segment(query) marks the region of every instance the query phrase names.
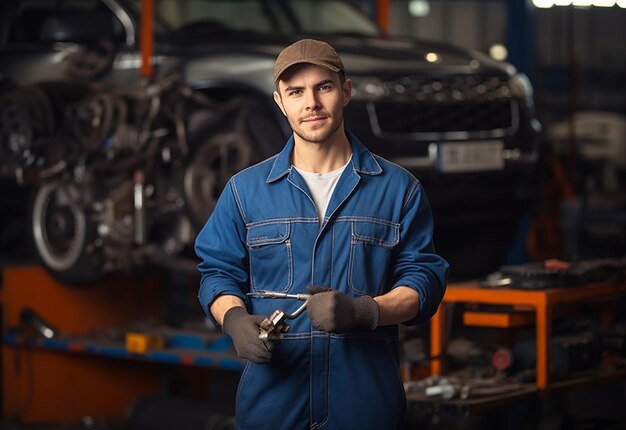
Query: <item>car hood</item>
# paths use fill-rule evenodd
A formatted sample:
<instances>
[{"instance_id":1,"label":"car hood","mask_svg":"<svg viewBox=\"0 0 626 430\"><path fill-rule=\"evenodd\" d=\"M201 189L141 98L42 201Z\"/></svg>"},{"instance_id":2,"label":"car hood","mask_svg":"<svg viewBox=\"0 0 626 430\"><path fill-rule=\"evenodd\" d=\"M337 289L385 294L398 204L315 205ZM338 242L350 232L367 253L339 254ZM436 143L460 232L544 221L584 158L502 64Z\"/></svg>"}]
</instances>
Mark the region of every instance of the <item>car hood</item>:
<instances>
[{"instance_id":1,"label":"car hood","mask_svg":"<svg viewBox=\"0 0 626 430\"><path fill-rule=\"evenodd\" d=\"M263 35L251 33L225 33L218 37L210 38L203 37L199 43L189 43L190 39L186 39L185 44L169 45L180 55L180 49L193 51L192 57L205 56L210 50L214 53L261 56L273 61L280 51L287 45L305 37L309 37L327 41L335 48L342 59L349 75L364 75L373 74L377 75L398 74L420 70L435 74L464 73L504 73L511 74L515 71L510 64L495 61L483 53L457 48L443 43L381 36L373 37L358 35L292 35L287 37Z\"/></svg>"},{"instance_id":2,"label":"car hood","mask_svg":"<svg viewBox=\"0 0 626 430\"><path fill-rule=\"evenodd\" d=\"M336 49L344 61L346 68L350 73L357 74L373 72L381 73L411 71L428 69L434 73L470 73L479 70L492 69L505 72L509 67L504 63L499 63L478 52L457 48L441 43L414 40L410 39L398 39L379 37L362 38L350 37L337 37L327 39Z\"/></svg>"}]
</instances>

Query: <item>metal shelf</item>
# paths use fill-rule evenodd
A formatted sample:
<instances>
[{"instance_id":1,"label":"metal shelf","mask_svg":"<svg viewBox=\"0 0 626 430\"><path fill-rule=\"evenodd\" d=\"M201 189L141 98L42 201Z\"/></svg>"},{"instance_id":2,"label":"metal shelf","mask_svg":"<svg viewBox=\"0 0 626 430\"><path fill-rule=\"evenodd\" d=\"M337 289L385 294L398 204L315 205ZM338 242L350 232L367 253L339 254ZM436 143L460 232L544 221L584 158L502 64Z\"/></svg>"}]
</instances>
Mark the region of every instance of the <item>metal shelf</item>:
<instances>
[{"instance_id":1,"label":"metal shelf","mask_svg":"<svg viewBox=\"0 0 626 430\"><path fill-rule=\"evenodd\" d=\"M4 334L4 344L8 346L38 348L60 351L70 353L86 354L111 358L147 361L164 364L206 367L240 372L244 366L244 361L237 358L231 351L231 340L225 336L219 336L201 348L193 347L184 347L191 339L192 343L203 343L202 337L186 334L171 337L168 341L168 345L182 345L146 351L145 353L130 353L122 342L97 341L81 338L34 338L18 334Z\"/></svg>"}]
</instances>

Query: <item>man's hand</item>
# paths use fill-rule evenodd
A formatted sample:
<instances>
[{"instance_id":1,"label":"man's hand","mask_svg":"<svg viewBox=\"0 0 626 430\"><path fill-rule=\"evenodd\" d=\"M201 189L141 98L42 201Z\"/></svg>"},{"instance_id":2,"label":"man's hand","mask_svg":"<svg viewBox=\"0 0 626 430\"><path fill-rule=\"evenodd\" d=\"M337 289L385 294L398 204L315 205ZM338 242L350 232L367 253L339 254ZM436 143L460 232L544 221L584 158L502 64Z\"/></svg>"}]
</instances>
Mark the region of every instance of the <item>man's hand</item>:
<instances>
[{"instance_id":1,"label":"man's hand","mask_svg":"<svg viewBox=\"0 0 626 430\"><path fill-rule=\"evenodd\" d=\"M245 308L238 306L234 306L225 313L222 326L224 333L228 334L232 339L236 351L239 357L258 364L267 363L270 361L275 344L270 341L264 341L259 338L259 325L265 318L264 316L248 314Z\"/></svg>"},{"instance_id":2,"label":"man's hand","mask_svg":"<svg viewBox=\"0 0 626 430\"><path fill-rule=\"evenodd\" d=\"M378 326L379 316L379 307L372 297L368 296L363 296L356 298L352 298L345 294L338 291L313 286L307 288L312 295L308 300L307 307L307 311L313 327L331 333L346 333L356 331L372 331Z\"/></svg>"}]
</instances>

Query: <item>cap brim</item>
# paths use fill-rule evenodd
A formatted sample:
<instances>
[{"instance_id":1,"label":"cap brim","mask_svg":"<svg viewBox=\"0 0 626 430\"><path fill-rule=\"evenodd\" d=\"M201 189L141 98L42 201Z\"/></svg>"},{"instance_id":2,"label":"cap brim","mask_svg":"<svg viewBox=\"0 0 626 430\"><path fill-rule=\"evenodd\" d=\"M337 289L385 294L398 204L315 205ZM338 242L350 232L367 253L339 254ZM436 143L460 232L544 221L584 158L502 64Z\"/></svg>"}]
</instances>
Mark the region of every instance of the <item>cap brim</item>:
<instances>
[{"instance_id":1,"label":"cap brim","mask_svg":"<svg viewBox=\"0 0 626 430\"><path fill-rule=\"evenodd\" d=\"M320 62L316 62L308 60L296 60L286 64L275 74L274 78L274 82L278 82L283 74L290 68L296 65L301 64L310 64L318 66L324 68L333 72L339 73L342 69L325 63Z\"/></svg>"}]
</instances>

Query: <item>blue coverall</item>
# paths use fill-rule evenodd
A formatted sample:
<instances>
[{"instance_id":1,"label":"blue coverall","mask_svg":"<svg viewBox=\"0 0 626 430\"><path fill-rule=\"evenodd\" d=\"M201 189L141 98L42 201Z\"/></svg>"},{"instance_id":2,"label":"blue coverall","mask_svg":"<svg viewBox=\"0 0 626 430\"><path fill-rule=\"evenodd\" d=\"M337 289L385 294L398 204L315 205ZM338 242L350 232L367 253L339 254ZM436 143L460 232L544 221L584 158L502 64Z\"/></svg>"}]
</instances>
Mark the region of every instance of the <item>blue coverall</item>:
<instances>
[{"instance_id":1,"label":"blue coverall","mask_svg":"<svg viewBox=\"0 0 626 430\"><path fill-rule=\"evenodd\" d=\"M382 295L399 286L412 287L419 293L420 309L412 324L426 321L434 314L444 294L449 263L435 253L432 239L433 223L430 207L420 182L406 170L372 154L347 130L353 154L332 195L321 228L315 206L303 179L292 166L290 156L295 143L291 137L280 153L233 176L225 188L210 218L197 237L195 249L202 261L198 266L201 276L199 299L204 310L212 318L208 308L217 296L225 294L243 298L250 314L269 315L278 307L292 313L302 302L245 298L248 291L265 290L304 294L310 284L338 290L353 297ZM312 329L310 321L304 314L288 323L291 327L275 350L269 364L247 363L241 377L236 403L237 429L332 429L386 430L400 427L407 402L399 371L398 326L382 326L371 332L332 334Z\"/></svg>"}]
</instances>

